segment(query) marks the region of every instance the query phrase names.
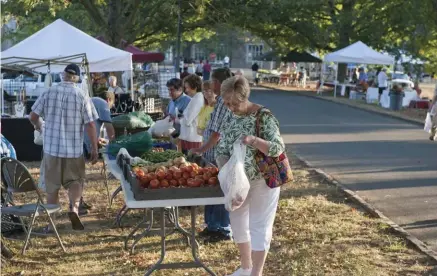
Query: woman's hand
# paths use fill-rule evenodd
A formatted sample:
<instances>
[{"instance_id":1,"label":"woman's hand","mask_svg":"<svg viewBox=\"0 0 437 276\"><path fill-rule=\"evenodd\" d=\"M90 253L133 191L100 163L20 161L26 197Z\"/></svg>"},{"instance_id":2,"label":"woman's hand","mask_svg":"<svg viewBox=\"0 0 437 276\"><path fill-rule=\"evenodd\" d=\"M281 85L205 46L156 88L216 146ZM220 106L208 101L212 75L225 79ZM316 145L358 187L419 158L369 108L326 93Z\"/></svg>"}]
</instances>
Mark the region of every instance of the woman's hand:
<instances>
[{"instance_id":1,"label":"woman's hand","mask_svg":"<svg viewBox=\"0 0 437 276\"><path fill-rule=\"evenodd\" d=\"M248 136L244 136L241 138L242 144L250 146L260 151L266 155L268 154L269 150L269 142L265 140L255 136L250 135Z\"/></svg>"},{"instance_id":2,"label":"woman's hand","mask_svg":"<svg viewBox=\"0 0 437 276\"><path fill-rule=\"evenodd\" d=\"M250 135L246 136L242 136L241 140L244 145L248 145L253 146L253 143L254 145L256 139L258 139L254 136Z\"/></svg>"}]
</instances>

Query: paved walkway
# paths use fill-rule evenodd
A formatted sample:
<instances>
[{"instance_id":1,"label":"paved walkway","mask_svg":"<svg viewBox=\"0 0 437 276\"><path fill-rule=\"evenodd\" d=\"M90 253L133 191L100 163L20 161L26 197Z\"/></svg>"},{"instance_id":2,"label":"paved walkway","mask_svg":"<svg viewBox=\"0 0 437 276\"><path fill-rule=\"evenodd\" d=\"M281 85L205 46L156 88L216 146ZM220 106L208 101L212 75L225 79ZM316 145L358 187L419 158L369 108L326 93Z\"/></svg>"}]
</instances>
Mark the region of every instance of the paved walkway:
<instances>
[{"instance_id":1,"label":"paved walkway","mask_svg":"<svg viewBox=\"0 0 437 276\"><path fill-rule=\"evenodd\" d=\"M252 100L270 108L277 116L280 121L282 133L286 143L290 143L295 151L315 166L323 169L374 206L395 222L437 251L437 143L429 141L426 134L419 125L378 114L371 113L351 107L323 100L302 96L289 92L259 88L253 90Z\"/></svg>"}]
</instances>

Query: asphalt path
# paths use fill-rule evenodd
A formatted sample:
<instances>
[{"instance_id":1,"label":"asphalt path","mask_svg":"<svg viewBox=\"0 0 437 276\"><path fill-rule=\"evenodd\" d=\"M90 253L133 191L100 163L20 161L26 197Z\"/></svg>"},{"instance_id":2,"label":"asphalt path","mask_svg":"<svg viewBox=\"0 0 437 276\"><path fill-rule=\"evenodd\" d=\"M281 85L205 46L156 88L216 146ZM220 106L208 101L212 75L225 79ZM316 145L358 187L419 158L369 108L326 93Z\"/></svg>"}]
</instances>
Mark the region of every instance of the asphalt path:
<instances>
[{"instance_id":1,"label":"asphalt path","mask_svg":"<svg viewBox=\"0 0 437 276\"><path fill-rule=\"evenodd\" d=\"M281 130L285 143L291 145L294 151L315 166L324 170L350 189L356 192L364 199L406 230L427 244L437 253L437 143L430 141L422 127L408 122L319 99L297 95L290 92L259 88L252 90L251 100L267 107L276 115L280 122Z\"/></svg>"}]
</instances>

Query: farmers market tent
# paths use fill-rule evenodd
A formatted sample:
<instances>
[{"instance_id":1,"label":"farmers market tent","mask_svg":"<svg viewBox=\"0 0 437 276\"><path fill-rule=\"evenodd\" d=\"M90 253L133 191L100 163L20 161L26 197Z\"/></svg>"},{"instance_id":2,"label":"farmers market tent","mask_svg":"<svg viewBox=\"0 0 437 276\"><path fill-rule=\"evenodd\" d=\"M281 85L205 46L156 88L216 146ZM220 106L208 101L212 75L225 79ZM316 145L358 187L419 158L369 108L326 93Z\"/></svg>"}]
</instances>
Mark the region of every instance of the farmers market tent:
<instances>
[{"instance_id":1,"label":"farmers market tent","mask_svg":"<svg viewBox=\"0 0 437 276\"><path fill-rule=\"evenodd\" d=\"M12 47L1 53L1 57L2 65L12 65L26 67L38 72L47 73L47 65L50 61L50 70L53 72L62 72L66 65L70 63L82 64L85 55L90 72L128 71L132 69L132 54L110 46L90 36L60 19L59 19L29 37Z\"/></svg>"},{"instance_id":2,"label":"farmers market tent","mask_svg":"<svg viewBox=\"0 0 437 276\"><path fill-rule=\"evenodd\" d=\"M357 42L337 51L326 55L323 62L347 63L366 64L373 64L392 65L394 62L394 57L380 53L372 49L361 41Z\"/></svg>"},{"instance_id":3,"label":"farmers market tent","mask_svg":"<svg viewBox=\"0 0 437 276\"><path fill-rule=\"evenodd\" d=\"M384 54L378 52L372 49L361 41L359 41L344 48L334 52L326 55L324 59L325 63L331 62L338 63L372 64L385 65L394 65L394 57ZM337 80L338 70L335 75L334 92L334 97L336 97ZM323 87L323 72L322 74L322 83L319 87Z\"/></svg>"}]
</instances>

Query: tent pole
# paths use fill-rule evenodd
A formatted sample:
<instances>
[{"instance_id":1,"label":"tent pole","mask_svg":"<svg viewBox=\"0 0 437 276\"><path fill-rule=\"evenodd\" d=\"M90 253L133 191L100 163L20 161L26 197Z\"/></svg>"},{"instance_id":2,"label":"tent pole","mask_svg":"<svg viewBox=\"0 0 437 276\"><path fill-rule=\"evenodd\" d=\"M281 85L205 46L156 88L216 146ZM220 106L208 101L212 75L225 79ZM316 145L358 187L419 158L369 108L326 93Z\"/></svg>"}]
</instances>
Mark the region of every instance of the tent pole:
<instances>
[{"instance_id":1,"label":"tent pole","mask_svg":"<svg viewBox=\"0 0 437 276\"><path fill-rule=\"evenodd\" d=\"M324 83L324 70L325 64L326 63L322 62L322 65L320 77L320 85L317 91L317 94L321 94L321 91L323 87Z\"/></svg>"},{"instance_id":2,"label":"tent pole","mask_svg":"<svg viewBox=\"0 0 437 276\"><path fill-rule=\"evenodd\" d=\"M335 77L335 81L334 94L334 98L336 98L336 90L337 86L338 72L339 63L337 63Z\"/></svg>"},{"instance_id":3,"label":"tent pole","mask_svg":"<svg viewBox=\"0 0 437 276\"><path fill-rule=\"evenodd\" d=\"M1 100L1 115L5 114L4 113L4 95L3 90L4 92L3 85L3 75L2 73L1 80L1 89L2 93Z\"/></svg>"},{"instance_id":4,"label":"tent pole","mask_svg":"<svg viewBox=\"0 0 437 276\"><path fill-rule=\"evenodd\" d=\"M130 63L131 67L130 81L131 87L131 98L133 105L133 111L135 111L135 102L134 87L133 78L134 74L132 58Z\"/></svg>"},{"instance_id":5,"label":"tent pole","mask_svg":"<svg viewBox=\"0 0 437 276\"><path fill-rule=\"evenodd\" d=\"M89 68L89 64L85 53L84 59L84 63L85 73L87 75L87 79L88 91L90 97L93 97L92 81Z\"/></svg>"}]
</instances>

